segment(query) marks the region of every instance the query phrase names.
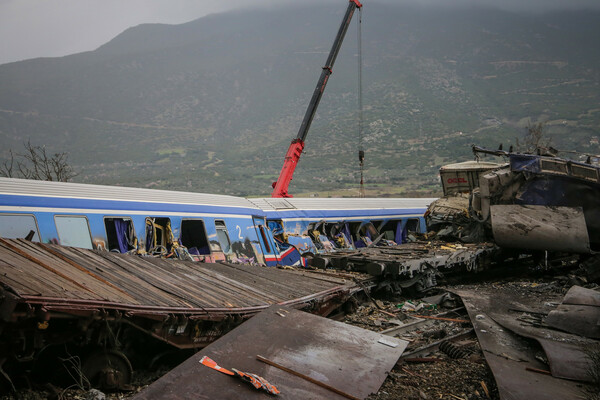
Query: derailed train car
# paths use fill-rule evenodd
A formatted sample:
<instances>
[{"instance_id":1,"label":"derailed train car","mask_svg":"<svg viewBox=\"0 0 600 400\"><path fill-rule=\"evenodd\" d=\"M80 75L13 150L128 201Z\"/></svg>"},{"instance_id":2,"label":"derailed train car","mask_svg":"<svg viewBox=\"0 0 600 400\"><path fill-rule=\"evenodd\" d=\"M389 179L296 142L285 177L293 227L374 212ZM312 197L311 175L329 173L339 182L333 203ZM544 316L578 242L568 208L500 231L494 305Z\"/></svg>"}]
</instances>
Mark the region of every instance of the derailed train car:
<instances>
[{"instance_id":1,"label":"derailed train car","mask_svg":"<svg viewBox=\"0 0 600 400\"><path fill-rule=\"evenodd\" d=\"M1 178L0 183L0 237L11 238L24 238L45 243L53 243L82 248L127 253L158 255L208 262L222 260L275 264L279 260L266 229L263 212L246 199L230 196L106 186Z\"/></svg>"},{"instance_id":2,"label":"derailed train car","mask_svg":"<svg viewBox=\"0 0 600 400\"><path fill-rule=\"evenodd\" d=\"M426 198L409 198L405 199L381 198L263 198L250 200L265 212L268 226L275 236L277 244L292 244L303 253L325 253L338 250L351 250L372 245L374 241L400 244L406 241L408 232L426 232L424 214L429 204L436 199Z\"/></svg>"},{"instance_id":3,"label":"derailed train car","mask_svg":"<svg viewBox=\"0 0 600 400\"><path fill-rule=\"evenodd\" d=\"M326 228L328 236L334 226L346 238L347 246L359 246L360 238L370 238L371 232L386 232L386 238L399 241L407 228L417 231L425 231L423 215L431 199L250 199L230 196L133 188L0 178L0 238L27 238L34 241L122 253L143 254L210 262L221 260L269 265L297 265L302 263L301 253L315 250L310 234ZM377 225L377 230L368 230L368 224ZM280 240L282 231L288 240ZM319 245L319 237L312 237Z\"/></svg>"}]
</instances>

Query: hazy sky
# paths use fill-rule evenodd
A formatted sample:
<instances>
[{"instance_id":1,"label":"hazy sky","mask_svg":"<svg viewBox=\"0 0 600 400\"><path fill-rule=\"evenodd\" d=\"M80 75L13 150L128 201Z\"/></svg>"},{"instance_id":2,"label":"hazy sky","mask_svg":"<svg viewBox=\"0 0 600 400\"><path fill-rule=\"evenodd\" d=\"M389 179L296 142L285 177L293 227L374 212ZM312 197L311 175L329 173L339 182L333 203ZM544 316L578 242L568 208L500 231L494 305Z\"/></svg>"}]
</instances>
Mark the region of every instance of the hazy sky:
<instances>
[{"instance_id":1,"label":"hazy sky","mask_svg":"<svg viewBox=\"0 0 600 400\"><path fill-rule=\"evenodd\" d=\"M0 64L38 57L54 57L92 50L109 41L127 28L144 23L159 23L177 24L193 20L205 15L242 7L257 7L285 3L307 3L307 0L61 0L0 0ZM485 4L517 11L591 7L600 10L600 0L411 0L416 3L432 3L457 4L466 3ZM339 2L341 8L345 7L346 0L318 0L330 3ZM381 2L396 2L400 0L377 0ZM318 8L318 2L309 6ZM362 1L367 7L370 0Z\"/></svg>"}]
</instances>

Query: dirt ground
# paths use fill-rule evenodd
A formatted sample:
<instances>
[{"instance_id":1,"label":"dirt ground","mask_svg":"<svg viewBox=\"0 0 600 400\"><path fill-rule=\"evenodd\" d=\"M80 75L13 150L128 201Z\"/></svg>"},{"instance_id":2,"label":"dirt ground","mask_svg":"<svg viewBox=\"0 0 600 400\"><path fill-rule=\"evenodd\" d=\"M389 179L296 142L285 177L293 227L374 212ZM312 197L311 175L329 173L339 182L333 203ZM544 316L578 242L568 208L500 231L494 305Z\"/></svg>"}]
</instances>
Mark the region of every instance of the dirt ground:
<instances>
[{"instance_id":1,"label":"dirt ground","mask_svg":"<svg viewBox=\"0 0 600 400\"><path fill-rule=\"evenodd\" d=\"M450 294L440 299L440 304L434 304L423 299L398 297L394 301L366 298L352 314L345 316L341 321L363 328L396 336L409 342L403 356L406 360L398 362L388 376L378 392L369 396L367 400L385 400L398 399L417 400L440 399L457 400L500 399L494 378L486 363L466 312L459 297ZM535 277L506 278L506 276L477 283L475 285L495 285L517 291L535 291L541 300L561 298L574 283L597 289L596 284L588 284L584 279L568 271L534 272ZM47 388L35 391L20 391L14 395L1 397L0 399L58 399L99 400L103 399L88 392L74 387L65 389L59 388ZM166 371L136 373L134 389L129 392L105 393L105 399L128 399L145 388ZM465 289L465 285L447 285L432 292L427 296L441 295L455 288ZM453 339L450 346L441 350L434 346L430 349L426 347L443 342L447 339ZM414 329L402 329L398 332L392 332L401 324L405 326L415 322ZM431 318L416 318L417 315ZM411 354L422 348L420 353Z\"/></svg>"}]
</instances>

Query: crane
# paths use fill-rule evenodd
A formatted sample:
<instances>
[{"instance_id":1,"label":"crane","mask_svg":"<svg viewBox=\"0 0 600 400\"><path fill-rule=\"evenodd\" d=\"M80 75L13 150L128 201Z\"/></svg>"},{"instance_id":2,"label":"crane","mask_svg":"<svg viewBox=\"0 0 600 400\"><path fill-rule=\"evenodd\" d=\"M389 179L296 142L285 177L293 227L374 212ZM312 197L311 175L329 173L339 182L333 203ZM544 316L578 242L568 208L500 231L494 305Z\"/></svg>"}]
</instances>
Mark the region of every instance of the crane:
<instances>
[{"instance_id":1,"label":"crane","mask_svg":"<svg viewBox=\"0 0 600 400\"><path fill-rule=\"evenodd\" d=\"M323 93L329 78L332 73L332 69L344 38L350 24L356 8L361 8L362 4L357 0L349 0L348 6L326 62L316 86L297 135L292 141L287 151L282 168L277 181L272 184L273 190L271 197L292 197L288 192L288 188L305 145L305 140Z\"/></svg>"}]
</instances>

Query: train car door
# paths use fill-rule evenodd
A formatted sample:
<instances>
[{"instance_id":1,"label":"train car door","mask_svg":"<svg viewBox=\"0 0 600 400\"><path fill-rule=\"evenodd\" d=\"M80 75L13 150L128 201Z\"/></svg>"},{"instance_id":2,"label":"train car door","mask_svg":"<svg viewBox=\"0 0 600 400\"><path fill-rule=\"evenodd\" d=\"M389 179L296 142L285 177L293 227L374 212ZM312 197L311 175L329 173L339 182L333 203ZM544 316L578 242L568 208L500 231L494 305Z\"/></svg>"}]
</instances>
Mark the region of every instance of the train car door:
<instances>
[{"instance_id":1,"label":"train car door","mask_svg":"<svg viewBox=\"0 0 600 400\"><path fill-rule=\"evenodd\" d=\"M277 248L274 243L272 236L266 226L265 218L261 217L253 216L253 222L261 249L264 256L265 264L268 266L274 266L279 264L279 259L277 253Z\"/></svg>"}]
</instances>

